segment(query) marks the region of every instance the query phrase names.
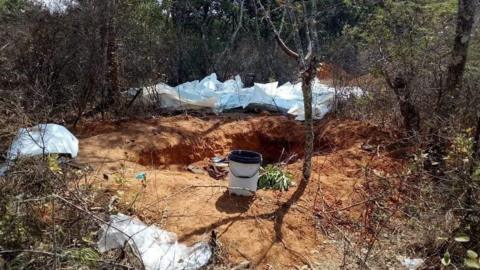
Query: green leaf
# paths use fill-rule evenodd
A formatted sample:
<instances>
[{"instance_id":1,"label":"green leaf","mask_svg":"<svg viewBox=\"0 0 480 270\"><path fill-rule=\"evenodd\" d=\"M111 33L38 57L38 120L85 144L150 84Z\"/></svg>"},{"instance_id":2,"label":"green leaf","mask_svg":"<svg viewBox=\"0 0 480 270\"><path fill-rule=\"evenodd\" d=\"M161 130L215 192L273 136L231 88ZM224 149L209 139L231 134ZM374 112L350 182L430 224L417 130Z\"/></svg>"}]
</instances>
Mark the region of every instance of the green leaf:
<instances>
[{"instance_id":1,"label":"green leaf","mask_svg":"<svg viewBox=\"0 0 480 270\"><path fill-rule=\"evenodd\" d=\"M260 177L258 183L258 189L273 189L283 191L287 191L292 184L292 175L287 172L279 166L272 165L268 165L264 168L261 168Z\"/></svg>"},{"instance_id":2,"label":"green leaf","mask_svg":"<svg viewBox=\"0 0 480 270\"><path fill-rule=\"evenodd\" d=\"M457 242L466 243L464 242L469 242L470 240L470 236L466 234L462 233L454 237L454 240Z\"/></svg>"},{"instance_id":3,"label":"green leaf","mask_svg":"<svg viewBox=\"0 0 480 270\"><path fill-rule=\"evenodd\" d=\"M446 252L445 253L442 259L441 258L441 263L445 266L446 266L450 265L451 261L450 255L448 251Z\"/></svg>"},{"instance_id":4,"label":"green leaf","mask_svg":"<svg viewBox=\"0 0 480 270\"><path fill-rule=\"evenodd\" d=\"M477 259L478 257L478 255L475 251L471 250L467 250L467 257L473 259Z\"/></svg>"},{"instance_id":5,"label":"green leaf","mask_svg":"<svg viewBox=\"0 0 480 270\"><path fill-rule=\"evenodd\" d=\"M465 258L464 260L464 264L467 268L476 269L480 269L480 262L479 264L478 260L470 258Z\"/></svg>"}]
</instances>

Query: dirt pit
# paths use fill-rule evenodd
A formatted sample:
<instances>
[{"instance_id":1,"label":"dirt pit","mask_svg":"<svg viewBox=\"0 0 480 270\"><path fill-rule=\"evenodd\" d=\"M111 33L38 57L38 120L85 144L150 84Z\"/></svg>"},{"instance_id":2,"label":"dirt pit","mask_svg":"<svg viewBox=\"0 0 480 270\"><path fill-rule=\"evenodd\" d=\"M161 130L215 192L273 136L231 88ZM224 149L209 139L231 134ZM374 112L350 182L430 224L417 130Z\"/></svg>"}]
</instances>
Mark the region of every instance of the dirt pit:
<instances>
[{"instance_id":1,"label":"dirt pit","mask_svg":"<svg viewBox=\"0 0 480 270\"><path fill-rule=\"evenodd\" d=\"M326 207L340 208L359 203L358 189L364 181L362 177L365 167L387 174L396 171L403 166L403 160L391 157L387 151L379 151L381 145L391 138L390 134L383 132L374 126L359 121L326 119L315 124L315 154L313 160L313 175L302 197L293 205L284 218L279 218L279 210L296 190L295 186L286 192L259 190L254 198L231 197L226 191L227 180L214 180L207 174L195 174L185 169L192 163L204 162L217 155L225 156L233 149L247 149L262 153L267 164L288 160L287 170L293 174L296 182L300 182L303 151L303 127L301 123L281 116L253 116L236 114L231 115L203 117L181 116L153 118L155 119L87 123L77 133L80 139L80 152L79 161L91 165L96 169L92 179L104 193L119 196L119 207L121 211L138 217L148 224L155 223L164 229L177 233L180 242L192 243L210 238L212 230L216 232L220 245L219 256L232 265L249 260L255 269L290 269L296 266L315 265L321 269L338 269L342 262L337 246L320 231L317 211ZM363 220L363 212L355 207L348 207L343 214L353 223ZM144 171L147 176L146 186L135 179L135 175ZM366 151L364 145L374 146L375 151Z\"/></svg>"}]
</instances>

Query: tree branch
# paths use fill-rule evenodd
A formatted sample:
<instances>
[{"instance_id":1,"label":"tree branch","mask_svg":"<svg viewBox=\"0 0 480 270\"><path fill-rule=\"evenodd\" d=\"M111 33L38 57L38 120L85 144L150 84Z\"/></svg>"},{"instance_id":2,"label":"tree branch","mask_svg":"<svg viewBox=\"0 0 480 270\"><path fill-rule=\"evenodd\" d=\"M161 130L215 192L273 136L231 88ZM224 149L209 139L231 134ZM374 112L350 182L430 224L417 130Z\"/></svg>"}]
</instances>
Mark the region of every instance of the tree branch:
<instances>
[{"instance_id":1,"label":"tree branch","mask_svg":"<svg viewBox=\"0 0 480 270\"><path fill-rule=\"evenodd\" d=\"M313 45L311 37L311 31L309 25L309 20L307 14L307 10L306 6L305 1L302 0L302 3L304 11L305 16L304 17L305 24L306 30L306 36L308 44L307 54L306 55L304 59L307 63L313 54Z\"/></svg>"},{"instance_id":2,"label":"tree branch","mask_svg":"<svg viewBox=\"0 0 480 270\"><path fill-rule=\"evenodd\" d=\"M281 37L279 32L276 28L271 19L270 15L266 10L260 0L257 0L258 4L265 15L265 18L272 29L275 35L275 37L278 43L284 52L289 56L296 59L297 61L299 58L299 54L288 47L284 41Z\"/></svg>"}]
</instances>

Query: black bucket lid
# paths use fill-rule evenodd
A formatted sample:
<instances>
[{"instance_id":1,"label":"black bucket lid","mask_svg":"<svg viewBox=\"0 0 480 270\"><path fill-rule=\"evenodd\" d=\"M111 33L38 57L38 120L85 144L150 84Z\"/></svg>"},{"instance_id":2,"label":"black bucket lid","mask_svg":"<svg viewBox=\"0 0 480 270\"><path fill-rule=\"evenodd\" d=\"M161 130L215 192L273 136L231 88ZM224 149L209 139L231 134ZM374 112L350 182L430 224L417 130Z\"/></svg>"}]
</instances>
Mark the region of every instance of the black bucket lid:
<instances>
[{"instance_id":1,"label":"black bucket lid","mask_svg":"<svg viewBox=\"0 0 480 270\"><path fill-rule=\"evenodd\" d=\"M233 150L229 155L229 160L241 163L248 164L257 164L261 163L262 159L262 155L259 153L253 151L243 150Z\"/></svg>"}]
</instances>

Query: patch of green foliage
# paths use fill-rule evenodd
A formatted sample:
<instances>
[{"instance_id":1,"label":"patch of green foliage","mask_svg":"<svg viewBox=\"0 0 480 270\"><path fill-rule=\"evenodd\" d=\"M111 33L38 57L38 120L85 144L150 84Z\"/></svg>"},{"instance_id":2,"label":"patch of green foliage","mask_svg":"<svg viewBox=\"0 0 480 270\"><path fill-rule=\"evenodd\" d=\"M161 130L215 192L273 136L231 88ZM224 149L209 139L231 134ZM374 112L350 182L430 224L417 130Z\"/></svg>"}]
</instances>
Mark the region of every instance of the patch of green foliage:
<instances>
[{"instance_id":1,"label":"patch of green foliage","mask_svg":"<svg viewBox=\"0 0 480 270\"><path fill-rule=\"evenodd\" d=\"M69 258L74 261L79 265L83 266L87 265L92 267L96 266L97 263L100 258L100 255L94 249L87 247L83 248L77 248L66 251L66 256L67 254Z\"/></svg>"},{"instance_id":2,"label":"patch of green foliage","mask_svg":"<svg viewBox=\"0 0 480 270\"><path fill-rule=\"evenodd\" d=\"M20 246L30 244L32 239L32 229L29 225L24 219L19 219L9 208L13 208L5 206L5 209L0 209L0 246L6 249L14 249Z\"/></svg>"},{"instance_id":3,"label":"patch of green foliage","mask_svg":"<svg viewBox=\"0 0 480 270\"><path fill-rule=\"evenodd\" d=\"M128 181L126 175L126 173L127 169L125 164L123 163L121 164L120 165L120 170L113 173L113 177L116 184L120 185L124 185Z\"/></svg>"},{"instance_id":4,"label":"patch of green foliage","mask_svg":"<svg viewBox=\"0 0 480 270\"><path fill-rule=\"evenodd\" d=\"M59 155L57 154L49 154L47 157L47 161L49 169L53 172L56 173L62 173L62 168L61 170L60 164L58 160L59 159Z\"/></svg>"},{"instance_id":5,"label":"patch of green foliage","mask_svg":"<svg viewBox=\"0 0 480 270\"><path fill-rule=\"evenodd\" d=\"M293 184L292 175L280 167L276 165L272 165L270 164L265 167L260 169L260 177L258 183L258 189L271 189L283 191L287 191L289 187Z\"/></svg>"},{"instance_id":6,"label":"patch of green foliage","mask_svg":"<svg viewBox=\"0 0 480 270\"><path fill-rule=\"evenodd\" d=\"M465 255L461 256L463 259L464 265L466 269L480 269L480 260L477 252L473 250L470 249L466 250L466 251ZM470 242L471 239L469 235L464 233L461 233L456 235L453 239L455 242L460 243L466 243ZM447 266L451 265L452 263L451 255L449 251L447 250L444 254L441 260L442 265Z\"/></svg>"}]
</instances>

